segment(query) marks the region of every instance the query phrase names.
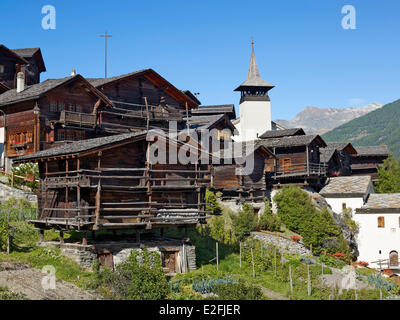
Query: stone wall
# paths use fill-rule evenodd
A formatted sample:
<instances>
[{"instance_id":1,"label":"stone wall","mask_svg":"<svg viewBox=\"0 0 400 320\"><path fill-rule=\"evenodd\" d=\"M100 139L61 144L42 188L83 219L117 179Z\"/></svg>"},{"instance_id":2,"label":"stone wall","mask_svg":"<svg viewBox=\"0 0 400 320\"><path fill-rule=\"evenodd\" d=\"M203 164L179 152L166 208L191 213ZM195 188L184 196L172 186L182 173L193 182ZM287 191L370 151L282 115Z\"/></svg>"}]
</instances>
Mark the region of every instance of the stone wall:
<instances>
[{"instance_id":1,"label":"stone wall","mask_svg":"<svg viewBox=\"0 0 400 320\"><path fill-rule=\"evenodd\" d=\"M257 232L252 232L252 236L256 239L276 246L280 251L287 252L292 254L307 255L311 255L311 253L309 249L300 243L294 242L290 240L280 237L279 236L279 241L277 236L269 234Z\"/></svg>"},{"instance_id":2,"label":"stone wall","mask_svg":"<svg viewBox=\"0 0 400 320\"><path fill-rule=\"evenodd\" d=\"M0 202L3 202L7 200L12 197L18 198L22 198L26 199L31 202L36 203L37 201L37 195L34 193L21 190L20 189L12 188L3 183L0 182Z\"/></svg>"}]
</instances>

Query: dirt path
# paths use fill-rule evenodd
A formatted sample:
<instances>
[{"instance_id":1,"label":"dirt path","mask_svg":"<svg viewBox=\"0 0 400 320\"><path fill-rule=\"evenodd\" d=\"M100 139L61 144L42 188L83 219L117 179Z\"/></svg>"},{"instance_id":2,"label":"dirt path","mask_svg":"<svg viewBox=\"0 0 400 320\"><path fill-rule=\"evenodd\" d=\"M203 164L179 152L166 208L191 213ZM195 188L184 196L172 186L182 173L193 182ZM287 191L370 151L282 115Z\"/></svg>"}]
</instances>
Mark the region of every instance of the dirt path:
<instances>
[{"instance_id":1,"label":"dirt path","mask_svg":"<svg viewBox=\"0 0 400 320\"><path fill-rule=\"evenodd\" d=\"M93 300L99 298L83 290L74 285L61 280L56 280L56 289L45 290L42 285L42 280L45 275L40 270L32 268L31 266L17 262L0 262L0 286L4 286L8 287L10 291L17 293L22 293L26 295L28 299L33 300Z\"/></svg>"}]
</instances>

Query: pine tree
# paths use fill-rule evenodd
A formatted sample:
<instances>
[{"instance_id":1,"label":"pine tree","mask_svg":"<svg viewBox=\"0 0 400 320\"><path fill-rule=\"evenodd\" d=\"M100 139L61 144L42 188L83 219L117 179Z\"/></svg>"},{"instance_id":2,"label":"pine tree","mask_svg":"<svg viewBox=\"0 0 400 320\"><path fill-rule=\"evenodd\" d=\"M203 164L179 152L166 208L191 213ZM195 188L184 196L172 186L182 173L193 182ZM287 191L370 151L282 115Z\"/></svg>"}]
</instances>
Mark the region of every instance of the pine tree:
<instances>
[{"instance_id":1,"label":"pine tree","mask_svg":"<svg viewBox=\"0 0 400 320\"><path fill-rule=\"evenodd\" d=\"M390 152L389 156L378 169L378 181L376 185L376 192L381 193L400 193L400 160L398 161Z\"/></svg>"}]
</instances>

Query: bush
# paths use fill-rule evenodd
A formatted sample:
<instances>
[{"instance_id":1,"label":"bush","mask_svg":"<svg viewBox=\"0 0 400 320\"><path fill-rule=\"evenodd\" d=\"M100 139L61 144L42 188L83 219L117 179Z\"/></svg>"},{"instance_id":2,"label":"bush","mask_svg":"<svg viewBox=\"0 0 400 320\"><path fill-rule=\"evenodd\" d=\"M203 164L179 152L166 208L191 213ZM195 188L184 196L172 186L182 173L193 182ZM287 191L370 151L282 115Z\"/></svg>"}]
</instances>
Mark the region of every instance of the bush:
<instances>
[{"instance_id":1,"label":"bush","mask_svg":"<svg viewBox=\"0 0 400 320\"><path fill-rule=\"evenodd\" d=\"M274 232L276 231L280 231L281 225L281 221L278 215L273 214L271 210L270 206L268 202L265 202L265 209L263 213L260 217L258 223L258 224L262 230L266 230Z\"/></svg>"},{"instance_id":2,"label":"bush","mask_svg":"<svg viewBox=\"0 0 400 320\"><path fill-rule=\"evenodd\" d=\"M328 254L321 254L319 258L320 262L327 266L340 269L344 267L346 264L344 261L336 258L332 255Z\"/></svg>"},{"instance_id":3,"label":"bush","mask_svg":"<svg viewBox=\"0 0 400 320\"><path fill-rule=\"evenodd\" d=\"M217 215L221 214L222 210L222 209L218 201L218 199L216 195L208 189L206 189L205 200L208 205L206 206L206 210L208 211L212 211L213 213L213 214Z\"/></svg>"},{"instance_id":4,"label":"bush","mask_svg":"<svg viewBox=\"0 0 400 320\"><path fill-rule=\"evenodd\" d=\"M336 241L329 242L336 244L328 249L332 251L340 251L348 254L349 250L348 246L344 240L339 228L335 223L333 218L326 207L321 211L317 210L311 201L308 194L298 187L290 186L285 186L274 198L278 208L278 214L284 224L292 231L301 235L305 244L313 246L313 252L318 254L321 253L327 240L332 239Z\"/></svg>"},{"instance_id":5,"label":"bush","mask_svg":"<svg viewBox=\"0 0 400 320\"><path fill-rule=\"evenodd\" d=\"M220 242L224 242L225 230L225 222L223 217L219 216L217 217L213 217L211 222L210 225L210 236L214 239Z\"/></svg>"},{"instance_id":6,"label":"bush","mask_svg":"<svg viewBox=\"0 0 400 320\"><path fill-rule=\"evenodd\" d=\"M5 216L0 216L0 251L5 251L7 248L8 242L9 230L7 220Z\"/></svg>"},{"instance_id":7,"label":"bush","mask_svg":"<svg viewBox=\"0 0 400 320\"><path fill-rule=\"evenodd\" d=\"M37 164L35 163L25 163L27 164L22 164L17 167L12 168L12 171L14 175L14 185L16 187L20 187L24 186L24 185L28 187L33 191L37 190L39 186L39 182L35 180L37 179L38 181L39 177L39 169ZM25 181L25 179L15 177L16 176L25 177L31 180L33 181ZM11 177L9 177L9 183L11 186Z\"/></svg>"},{"instance_id":8,"label":"bush","mask_svg":"<svg viewBox=\"0 0 400 320\"><path fill-rule=\"evenodd\" d=\"M243 260L247 262L248 264L252 265L251 249L253 249L253 255L254 263L256 267L263 271L265 270L272 269L274 265L275 261L275 249L276 251L276 257L277 265L279 265L281 258L281 254L279 250L274 246L270 244L266 244L260 241L254 240L250 240L252 241L247 241L243 247L242 254ZM263 247L261 251L261 246Z\"/></svg>"},{"instance_id":9,"label":"bush","mask_svg":"<svg viewBox=\"0 0 400 320\"><path fill-rule=\"evenodd\" d=\"M247 284L240 280L237 284L232 284L228 283L224 284L218 284L215 286L214 293L217 294L218 298L222 300L260 300L264 298L263 294L260 288L253 285Z\"/></svg>"},{"instance_id":10,"label":"bush","mask_svg":"<svg viewBox=\"0 0 400 320\"><path fill-rule=\"evenodd\" d=\"M110 290L115 298L130 300L155 300L166 299L171 290L170 286L163 272L159 253L149 252L145 249L140 253L133 249L127 261L120 264L116 267L115 271L111 271L105 268L101 272L99 267L95 265L95 287L104 286Z\"/></svg>"},{"instance_id":11,"label":"bush","mask_svg":"<svg viewBox=\"0 0 400 320\"><path fill-rule=\"evenodd\" d=\"M251 232L256 230L257 224L257 218L254 212L254 208L248 204L243 204L242 210L237 214L231 214L232 226L235 237L240 241L243 241Z\"/></svg>"}]
</instances>

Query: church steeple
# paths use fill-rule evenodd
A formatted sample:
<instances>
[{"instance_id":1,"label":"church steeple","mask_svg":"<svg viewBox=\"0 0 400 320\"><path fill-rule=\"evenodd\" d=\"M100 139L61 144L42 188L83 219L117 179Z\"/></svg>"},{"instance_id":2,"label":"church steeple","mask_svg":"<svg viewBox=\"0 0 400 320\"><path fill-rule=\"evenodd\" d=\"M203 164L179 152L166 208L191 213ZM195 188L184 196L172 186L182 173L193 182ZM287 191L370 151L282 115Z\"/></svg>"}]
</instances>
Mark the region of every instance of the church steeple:
<instances>
[{"instance_id":1,"label":"church steeple","mask_svg":"<svg viewBox=\"0 0 400 320\"><path fill-rule=\"evenodd\" d=\"M252 40L252 52L250 62L248 75L247 80L238 87L233 91L252 92L264 92L266 93L275 86L261 78L255 56L254 47L254 43Z\"/></svg>"}]
</instances>

